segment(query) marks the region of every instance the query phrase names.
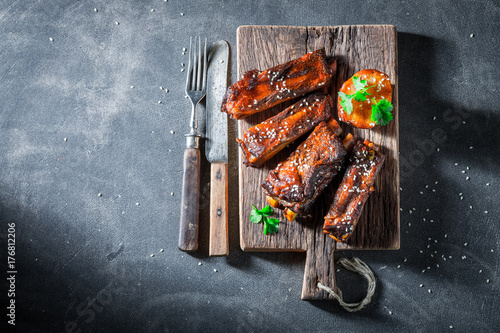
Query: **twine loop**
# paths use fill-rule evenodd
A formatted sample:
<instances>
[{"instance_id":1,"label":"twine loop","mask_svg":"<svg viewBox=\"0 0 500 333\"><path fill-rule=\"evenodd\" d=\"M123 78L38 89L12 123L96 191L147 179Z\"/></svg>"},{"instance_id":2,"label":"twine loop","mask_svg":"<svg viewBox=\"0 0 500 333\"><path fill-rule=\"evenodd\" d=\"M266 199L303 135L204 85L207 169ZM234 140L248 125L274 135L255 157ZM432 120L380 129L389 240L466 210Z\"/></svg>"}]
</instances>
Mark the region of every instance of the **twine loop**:
<instances>
[{"instance_id":1,"label":"twine loop","mask_svg":"<svg viewBox=\"0 0 500 333\"><path fill-rule=\"evenodd\" d=\"M334 290L324 285L318 281L317 286L331 294L340 304L344 309L350 312L355 312L360 310L370 303L371 299L374 294L376 286L376 281L375 277L373 273L366 263L355 257L351 260L344 258L340 258L337 262L345 268L349 270L357 273L363 276L367 279L368 283L367 293L364 299L357 303L347 303L343 301L342 293L340 289L336 286Z\"/></svg>"}]
</instances>

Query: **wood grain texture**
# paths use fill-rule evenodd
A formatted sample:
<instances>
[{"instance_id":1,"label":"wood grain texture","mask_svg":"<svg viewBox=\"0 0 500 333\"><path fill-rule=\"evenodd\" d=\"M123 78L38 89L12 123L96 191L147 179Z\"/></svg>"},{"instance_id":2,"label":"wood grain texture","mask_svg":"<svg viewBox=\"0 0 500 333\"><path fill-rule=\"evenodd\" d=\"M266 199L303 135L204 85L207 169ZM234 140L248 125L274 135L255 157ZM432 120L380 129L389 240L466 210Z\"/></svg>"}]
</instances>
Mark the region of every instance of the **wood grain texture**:
<instances>
[{"instance_id":1,"label":"wood grain texture","mask_svg":"<svg viewBox=\"0 0 500 333\"><path fill-rule=\"evenodd\" d=\"M197 250L198 246L199 212L200 175L200 149L188 148L184 151L183 172L183 177L181 199L181 209L180 218L179 239L178 248L183 251L189 252Z\"/></svg>"},{"instance_id":2,"label":"wood grain texture","mask_svg":"<svg viewBox=\"0 0 500 333\"><path fill-rule=\"evenodd\" d=\"M226 256L229 254L228 231L228 214L227 210L228 204L228 179L227 177L228 165L224 163L211 163L210 204L210 227L209 250L209 256Z\"/></svg>"},{"instance_id":3,"label":"wood grain texture","mask_svg":"<svg viewBox=\"0 0 500 333\"><path fill-rule=\"evenodd\" d=\"M335 179L318 199L308 216L298 217L294 223L287 222L280 212L273 217L280 217L280 228L278 233L271 236L262 235L262 226L250 223L249 218L252 203L261 208L267 204L260 184L272 169L295 149L300 142L295 142L257 169L243 165L243 156L239 153L240 229L240 246L245 251L307 251L302 299L326 299L331 297L316 287L317 280L334 288L333 250L354 249L398 249L400 242L399 211L399 125L397 71L397 34L395 26L383 25L353 26L309 27L268 26L242 26L237 31L238 75L255 68L261 70L299 57L306 53L324 47L327 55L337 58L337 75L330 87L330 92L335 101L342 83L359 70L367 68L377 69L389 75L393 88L394 120L388 126L375 128L368 130L357 129L341 122L343 131L342 138L349 132L359 139L368 139L378 145L382 153L386 155L385 164L375 183L375 191L367 201L353 236L347 244L337 243L322 233L323 221L341 178ZM243 133L252 126L274 115L294 101L290 101L245 119L238 121L238 137L242 137Z\"/></svg>"}]
</instances>

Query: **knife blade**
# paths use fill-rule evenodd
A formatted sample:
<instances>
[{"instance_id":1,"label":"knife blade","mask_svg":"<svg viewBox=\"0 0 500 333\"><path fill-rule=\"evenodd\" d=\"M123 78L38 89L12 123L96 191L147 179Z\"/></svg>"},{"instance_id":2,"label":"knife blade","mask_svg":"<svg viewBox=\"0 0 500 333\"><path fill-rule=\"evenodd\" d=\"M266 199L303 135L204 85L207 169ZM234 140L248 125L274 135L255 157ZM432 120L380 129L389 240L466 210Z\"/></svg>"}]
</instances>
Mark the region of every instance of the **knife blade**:
<instances>
[{"instance_id":1,"label":"knife blade","mask_svg":"<svg viewBox=\"0 0 500 333\"><path fill-rule=\"evenodd\" d=\"M222 100L226 91L228 80L227 76L229 52L229 46L226 41L220 40L211 45L209 56L209 64L207 80L206 113L206 131L205 152L207 160L211 163L210 202L210 223L209 256L224 256L229 254L228 237L228 214L227 210L228 196L227 170L228 156L228 148L227 115L221 111Z\"/></svg>"}]
</instances>

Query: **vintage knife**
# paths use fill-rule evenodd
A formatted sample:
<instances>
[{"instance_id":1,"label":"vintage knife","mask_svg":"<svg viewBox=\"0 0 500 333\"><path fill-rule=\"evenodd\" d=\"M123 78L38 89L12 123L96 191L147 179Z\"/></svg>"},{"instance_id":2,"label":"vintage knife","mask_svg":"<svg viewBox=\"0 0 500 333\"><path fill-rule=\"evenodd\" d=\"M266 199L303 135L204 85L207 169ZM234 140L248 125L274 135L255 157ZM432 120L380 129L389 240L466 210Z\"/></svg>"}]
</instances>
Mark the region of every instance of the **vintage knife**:
<instances>
[{"instance_id":1,"label":"vintage knife","mask_svg":"<svg viewBox=\"0 0 500 333\"><path fill-rule=\"evenodd\" d=\"M228 255L229 251L228 240L228 214L227 210L228 200L228 182L227 177L228 165L228 148L227 115L221 111L222 100L226 90L228 80L227 75L229 51L229 46L226 41L220 40L211 45L209 56L209 64L207 82L206 111L206 132L205 151L207 160L211 163L210 208L210 223L209 256L223 256Z\"/></svg>"}]
</instances>

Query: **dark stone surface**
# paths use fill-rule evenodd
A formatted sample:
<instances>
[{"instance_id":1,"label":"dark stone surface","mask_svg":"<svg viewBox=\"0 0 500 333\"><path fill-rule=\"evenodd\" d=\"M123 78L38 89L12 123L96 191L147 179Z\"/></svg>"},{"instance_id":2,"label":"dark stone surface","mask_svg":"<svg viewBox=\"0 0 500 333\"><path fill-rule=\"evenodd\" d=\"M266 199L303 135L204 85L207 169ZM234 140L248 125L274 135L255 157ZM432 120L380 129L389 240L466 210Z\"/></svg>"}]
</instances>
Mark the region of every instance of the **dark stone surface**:
<instances>
[{"instance_id":1,"label":"dark stone surface","mask_svg":"<svg viewBox=\"0 0 500 333\"><path fill-rule=\"evenodd\" d=\"M499 107L498 101L500 5L495 1L351 1L347 2L267 1L8 1L0 3L0 231L2 323L6 328L8 298L7 236L9 223L15 223L16 327L19 332L206 332L323 331L354 332L443 332L451 329L461 332L498 332L500 328L499 221ZM185 72L181 72L190 35L207 35L211 41L226 39L232 47L232 78L236 79L236 28L244 24L285 25L393 24L398 28L401 150L401 249L397 251L359 251L354 254L369 264L377 278L377 290L370 306L358 313L344 312L336 302L306 302L300 300L305 253L242 253L238 243L236 145L230 141L230 257L208 258L208 164L203 160L200 251L188 255L177 250L182 155L190 105L184 97ZM336 277L347 301L356 301L364 296L364 279L342 269ZM230 137L235 138L235 123L230 120Z\"/></svg>"}]
</instances>

